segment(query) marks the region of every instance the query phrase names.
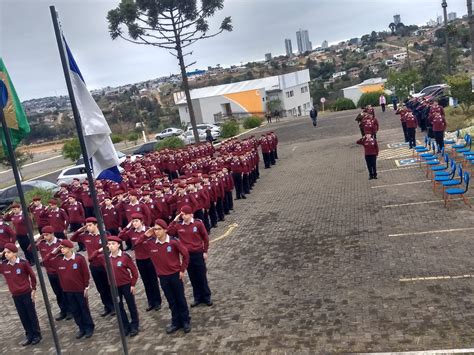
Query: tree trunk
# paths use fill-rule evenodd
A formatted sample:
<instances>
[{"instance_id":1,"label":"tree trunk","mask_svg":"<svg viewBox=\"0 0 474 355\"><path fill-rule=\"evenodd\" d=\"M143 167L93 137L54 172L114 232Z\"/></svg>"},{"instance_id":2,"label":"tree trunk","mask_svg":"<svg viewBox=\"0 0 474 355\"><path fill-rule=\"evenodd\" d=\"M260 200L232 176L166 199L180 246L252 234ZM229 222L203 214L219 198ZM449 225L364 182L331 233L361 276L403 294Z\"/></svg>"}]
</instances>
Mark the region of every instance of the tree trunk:
<instances>
[{"instance_id":1,"label":"tree trunk","mask_svg":"<svg viewBox=\"0 0 474 355\"><path fill-rule=\"evenodd\" d=\"M472 0L467 0L468 17L468 21L470 30L471 50L471 70L474 70L474 20L472 10Z\"/></svg>"}]
</instances>

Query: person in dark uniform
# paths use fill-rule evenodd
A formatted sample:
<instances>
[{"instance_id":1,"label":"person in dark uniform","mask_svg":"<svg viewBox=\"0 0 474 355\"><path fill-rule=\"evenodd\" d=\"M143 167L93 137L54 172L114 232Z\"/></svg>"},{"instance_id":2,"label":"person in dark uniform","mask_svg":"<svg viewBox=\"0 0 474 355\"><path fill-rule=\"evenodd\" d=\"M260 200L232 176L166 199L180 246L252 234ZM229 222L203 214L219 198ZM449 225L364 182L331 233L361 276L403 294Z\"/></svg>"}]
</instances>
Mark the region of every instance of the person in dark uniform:
<instances>
[{"instance_id":1,"label":"person in dark uniform","mask_svg":"<svg viewBox=\"0 0 474 355\"><path fill-rule=\"evenodd\" d=\"M373 138L371 134L366 134L365 136L357 141L357 144L363 145L364 149L365 158L367 166L369 173L369 180L377 179L376 161L379 151L377 142L375 138Z\"/></svg>"},{"instance_id":2,"label":"person in dark uniform","mask_svg":"<svg viewBox=\"0 0 474 355\"><path fill-rule=\"evenodd\" d=\"M21 206L17 203L11 204L11 213L6 214L4 218L6 222L11 220L15 228L16 234L16 238L20 246L23 251L25 257L30 264L30 265L34 265L34 260L32 252L28 249L30 245L30 241L28 235L27 225L24 220L22 211Z\"/></svg>"},{"instance_id":3,"label":"person in dark uniform","mask_svg":"<svg viewBox=\"0 0 474 355\"><path fill-rule=\"evenodd\" d=\"M184 206L174 220L168 227L168 234L179 238L180 242L185 246L189 254L189 264L187 270L193 289L194 302L190 304L192 308L200 304L206 304L208 307L213 305L211 298L211 291L208 285L207 276L207 269L206 264L208 256L209 239L204 224L199 220L193 218L192 210L190 206Z\"/></svg>"},{"instance_id":4,"label":"person in dark uniform","mask_svg":"<svg viewBox=\"0 0 474 355\"><path fill-rule=\"evenodd\" d=\"M312 121L314 127L318 126L317 125L317 120L318 112L316 108L316 106L312 106L314 107L310 110L310 117Z\"/></svg>"},{"instance_id":5,"label":"person in dark uniform","mask_svg":"<svg viewBox=\"0 0 474 355\"><path fill-rule=\"evenodd\" d=\"M110 257L118 293L120 298L119 304L123 326L126 334L132 337L138 335L139 329L139 318L134 295L135 295L135 288L138 277L138 271L131 256L127 253L120 250L122 240L116 236L109 236L107 245L110 252ZM91 259L99 259L99 261L105 268L105 259L102 248L91 255ZM130 322L124 307L124 298L126 302L130 313Z\"/></svg>"},{"instance_id":6,"label":"person in dark uniform","mask_svg":"<svg viewBox=\"0 0 474 355\"><path fill-rule=\"evenodd\" d=\"M103 312L99 313L101 317L106 317L108 314L115 315L111 293L108 283L107 274L105 268L97 261L92 261L89 265L90 271L97 289L100 295L104 308ZM88 257L95 251L102 247L99 230L97 224L97 219L94 217L89 217L85 219L86 225L75 232L71 237L71 241L78 242L82 242L85 246Z\"/></svg>"},{"instance_id":7,"label":"person in dark uniform","mask_svg":"<svg viewBox=\"0 0 474 355\"><path fill-rule=\"evenodd\" d=\"M55 269L58 274L63 291L70 310L79 329L76 335L76 339L89 338L93 336L95 325L91 316L88 304L88 293L90 276L85 258L80 254L74 252L74 246L72 242L68 240L62 240L59 247L56 248L43 259L43 264L47 267Z\"/></svg>"},{"instance_id":8,"label":"person in dark uniform","mask_svg":"<svg viewBox=\"0 0 474 355\"><path fill-rule=\"evenodd\" d=\"M52 289L56 296L56 300L60 310L60 313L55 317L56 321L60 321L64 319L68 320L72 319L72 315L68 311L67 303L65 297L63 289L62 289L57 271L53 268L49 267L45 267L50 284ZM54 234L54 228L51 226L44 226L42 230L42 234L36 242L37 249L39 252L43 260L45 259L47 255L60 246L62 240L55 237Z\"/></svg>"},{"instance_id":9,"label":"person in dark uniform","mask_svg":"<svg viewBox=\"0 0 474 355\"><path fill-rule=\"evenodd\" d=\"M184 274L189 262L189 255L187 250L178 239L170 237L167 233L167 224L164 220L158 219L152 229L147 230L137 243L148 242L147 250L153 262L153 264L160 279L161 286L168 302L172 317L171 324L166 327L166 333L171 334L182 328L186 334L191 331L191 326L189 312L184 291Z\"/></svg>"},{"instance_id":10,"label":"person in dark uniform","mask_svg":"<svg viewBox=\"0 0 474 355\"><path fill-rule=\"evenodd\" d=\"M25 260L21 259L17 256L18 252L18 248L12 243L7 243L4 249L0 254L2 261L0 265L0 273L4 276L25 332L25 340L20 344L23 346L38 344L42 338L39 324L35 307L36 283L36 277L29 263Z\"/></svg>"}]
</instances>

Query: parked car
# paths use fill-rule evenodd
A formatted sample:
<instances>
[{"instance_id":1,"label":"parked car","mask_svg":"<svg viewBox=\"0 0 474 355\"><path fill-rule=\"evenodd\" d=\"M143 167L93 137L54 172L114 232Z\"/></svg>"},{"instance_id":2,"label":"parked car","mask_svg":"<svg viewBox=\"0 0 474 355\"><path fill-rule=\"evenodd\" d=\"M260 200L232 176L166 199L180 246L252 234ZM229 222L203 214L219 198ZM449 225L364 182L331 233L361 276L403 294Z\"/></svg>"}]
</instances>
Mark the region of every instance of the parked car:
<instances>
[{"instance_id":1,"label":"parked car","mask_svg":"<svg viewBox=\"0 0 474 355\"><path fill-rule=\"evenodd\" d=\"M10 205L15 201L19 201L19 196L18 191L16 186L13 186L0 190L0 211L2 211ZM38 188L50 190L54 193L59 190L59 186L51 182L42 180L33 180L21 183L24 193L28 192L36 188Z\"/></svg>"},{"instance_id":2,"label":"parked car","mask_svg":"<svg viewBox=\"0 0 474 355\"><path fill-rule=\"evenodd\" d=\"M192 130L188 130L178 137L187 145L192 144L196 143L195 142L194 134ZM199 139L201 142L205 142L206 140L206 132L202 130L198 130L199 138Z\"/></svg>"},{"instance_id":3,"label":"parked car","mask_svg":"<svg viewBox=\"0 0 474 355\"><path fill-rule=\"evenodd\" d=\"M124 153L120 151L117 151L117 155L119 159L119 162L120 164L124 162L126 158L127 154ZM84 160L81 154L81 157L77 160L75 164L78 165L82 165L84 164ZM138 154L138 155L135 154L131 156L132 162L141 157L142 156Z\"/></svg>"},{"instance_id":4,"label":"parked car","mask_svg":"<svg viewBox=\"0 0 474 355\"><path fill-rule=\"evenodd\" d=\"M83 164L63 169L57 178L57 184L59 185L63 183L69 184L72 183L73 179L77 178L81 181L87 179L87 175L85 165ZM119 171L122 172L125 170L123 168L119 166Z\"/></svg>"},{"instance_id":5,"label":"parked car","mask_svg":"<svg viewBox=\"0 0 474 355\"><path fill-rule=\"evenodd\" d=\"M438 96L435 94L440 94L448 95L449 87L447 84L436 84L438 85L433 85L423 88L419 93L415 93L410 96L417 98L419 97L430 96Z\"/></svg>"},{"instance_id":6,"label":"parked car","mask_svg":"<svg viewBox=\"0 0 474 355\"><path fill-rule=\"evenodd\" d=\"M152 141L145 143L138 148L132 153L135 155L142 155L155 151L156 144L158 143L156 140L154 141Z\"/></svg>"},{"instance_id":7,"label":"parked car","mask_svg":"<svg viewBox=\"0 0 474 355\"><path fill-rule=\"evenodd\" d=\"M174 136L178 136L182 134L184 130L177 128L170 127L172 128L168 128L159 133L155 136L155 139L158 140Z\"/></svg>"},{"instance_id":8,"label":"parked car","mask_svg":"<svg viewBox=\"0 0 474 355\"><path fill-rule=\"evenodd\" d=\"M221 127L218 126L213 124L199 124L196 126L198 130L202 130L202 131L206 132L207 128L211 130L211 134L214 140L215 140L220 137L221 133ZM186 132L191 131L192 131L192 126L189 126Z\"/></svg>"}]
</instances>

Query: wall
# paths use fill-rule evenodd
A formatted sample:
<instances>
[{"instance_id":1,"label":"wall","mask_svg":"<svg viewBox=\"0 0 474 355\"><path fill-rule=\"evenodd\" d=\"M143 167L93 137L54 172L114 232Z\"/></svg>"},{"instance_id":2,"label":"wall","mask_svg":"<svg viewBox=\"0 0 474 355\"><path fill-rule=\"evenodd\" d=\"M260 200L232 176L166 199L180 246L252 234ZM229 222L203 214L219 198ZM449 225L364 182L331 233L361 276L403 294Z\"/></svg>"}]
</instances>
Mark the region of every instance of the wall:
<instances>
[{"instance_id":1,"label":"wall","mask_svg":"<svg viewBox=\"0 0 474 355\"><path fill-rule=\"evenodd\" d=\"M309 82L304 84L299 85L283 90L281 94L279 95L282 102L282 109L288 111L287 115L292 117L294 110L292 109L296 109L296 115L299 115L298 106L301 106L301 115L308 115L311 108L311 100L309 88ZM306 92L302 93L300 89L307 86L308 90ZM287 97L287 92L291 92L289 91L293 91L293 97ZM304 107L306 104L306 108Z\"/></svg>"}]
</instances>

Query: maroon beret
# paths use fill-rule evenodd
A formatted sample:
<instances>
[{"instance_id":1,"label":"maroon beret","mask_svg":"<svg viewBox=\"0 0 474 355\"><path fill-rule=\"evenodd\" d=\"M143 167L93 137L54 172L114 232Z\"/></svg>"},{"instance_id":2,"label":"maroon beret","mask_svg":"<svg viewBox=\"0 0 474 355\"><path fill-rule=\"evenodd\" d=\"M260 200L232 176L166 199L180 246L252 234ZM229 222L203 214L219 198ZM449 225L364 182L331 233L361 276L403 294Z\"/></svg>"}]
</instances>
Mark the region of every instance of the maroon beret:
<instances>
[{"instance_id":1,"label":"maroon beret","mask_svg":"<svg viewBox=\"0 0 474 355\"><path fill-rule=\"evenodd\" d=\"M97 223L97 219L94 217L89 217L87 218L86 218L85 222L88 223Z\"/></svg>"},{"instance_id":2,"label":"maroon beret","mask_svg":"<svg viewBox=\"0 0 474 355\"><path fill-rule=\"evenodd\" d=\"M185 214L192 214L193 212L193 211L191 207L187 205L186 205L181 208L181 212Z\"/></svg>"},{"instance_id":3,"label":"maroon beret","mask_svg":"<svg viewBox=\"0 0 474 355\"><path fill-rule=\"evenodd\" d=\"M42 233L46 233L49 234L54 233L54 228L52 226L48 225L46 226L44 226L41 231Z\"/></svg>"},{"instance_id":4,"label":"maroon beret","mask_svg":"<svg viewBox=\"0 0 474 355\"><path fill-rule=\"evenodd\" d=\"M131 196L138 196L138 194L137 190L131 190L127 193Z\"/></svg>"},{"instance_id":5,"label":"maroon beret","mask_svg":"<svg viewBox=\"0 0 474 355\"><path fill-rule=\"evenodd\" d=\"M61 241L60 245L71 249L75 247L74 246L72 242L69 240L65 239Z\"/></svg>"},{"instance_id":6,"label":"maroon beret","mask_svg":"<svg viewBox=\"0 0 474 355\"><path fill-rule=\"evenodd\" d=\"M107 239L107 241L112 241L116 242L120 244L123 241L117 236L108 236Z\"/></svg>"},{"instance_id":7,"label":"maroon beret","mask_svg":"<svg viewBox=\"0 0 474 355\"><path fill-rule=\"evenodd\" d=\"M4 245L4 249L7 249L12 252L17 253L18 251L18 249L14 243L7 243Z\"/></svg>"},{"instance_id":8,"label":"maroon beret","mask_svg":"<svg viewBox=\"0 0 474 355\"><path fill-rule=\"evenodd\" d=\"M50 199L48 203L53 205L57 205L57 201L55 199L51 199L51 201Z\"/></svg>"},{"instance_id":9,"label":"maroon beret","mask_svg":"<svg viewBox=\"0 0 474 355\"><path fill-rule=\"evenodd\" d=\"M161 227L166 230L168 228L168 224L164 220L160 219L156 219L155 221L155 225L157 225Z\"/></svg>"},{"instance_id":10,"label":"maroon beret","mask_svg":"<svg viewBox=\"0 0 474 355\"><path fill-rule=\"evenodd\" d=\"M142 214L140 213L132 213L131 215L131 219L138 219L142 221L143 221L144 218Z\"/></svg>"}]
</instances>

